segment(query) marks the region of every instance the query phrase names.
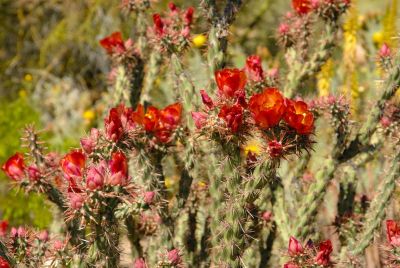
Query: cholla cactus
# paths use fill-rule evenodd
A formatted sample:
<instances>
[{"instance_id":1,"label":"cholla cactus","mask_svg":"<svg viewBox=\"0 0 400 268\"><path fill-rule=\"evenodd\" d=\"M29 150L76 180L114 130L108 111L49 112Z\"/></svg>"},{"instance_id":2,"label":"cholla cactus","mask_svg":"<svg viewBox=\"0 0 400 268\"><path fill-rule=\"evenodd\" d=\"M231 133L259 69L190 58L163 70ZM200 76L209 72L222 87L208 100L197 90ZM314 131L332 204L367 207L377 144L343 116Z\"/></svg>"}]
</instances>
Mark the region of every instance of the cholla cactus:
<instances>
[{"instance_id":1,"label":"cholla cactus","mask_svg":"<svg viewBox=\"0 0 400 268\"><path fill-rule=\"evenodd\" d=\"M146 34L141 33L138 42L128 39L124 41L119 31L99 41L112 60L112 91L116 93L116 103L104 117L104 125L93 129L80 140L80 146L63 155L47 151L32 125L27 127L23 138L25 153L17 152L6 161L2 168L15 187L43 194L58 207L64 225L60 233L54 234L23 227L8 228L6 222L0 222L0 267L120 267L125 238L130 242L132 267L277 267L296 268L311 267L364 267L363 254L377 232L394 193L400 170L399 151L399 106L394 97L400 86L400 52L385 45L377 52L383 80L381 94L374 105L365 110L365 121L355 121L347 97L329 92L313 99L319 90L307 90L328 59L334 61L335 38L340 30L340 19L351 4L348 0L292 0L293 11L285 15L278 29L278 42L282 45L287 66L264 71L262 57L255 55L248 56L243 67L220 68L227 64L229 27L240 10L242 1L227 0L224 11L219 10L223 5L204 0L202 6L210 26L207 65L214 75L200 88L182 60L190 46L190 33L193 22L194 8L181 9L171 2L165 15L147 13L150 1L123 1L123 8L137 13L137 19L143 21L143 14L153 21ZM169 64L175 87L168 95L172 101L162 109L152 105L153 98L142 89L151 86L163 64ZM366 194L358 189L370 161L383 154L388 155L381 167L383 177L371 202L366 202ZM400 227L391 219L387 223L388 241L382 247L382 255L390 268L399 265ZM317 217L332 181L340 191L332 201L335 217ZM149 54L147 45L157 50L158 60ZM323 26L323 34L317 37L313 30ZM324 224L336 229L321 232ZM327 140L328 146L321 146L321 138Z\"/></svg>"}]
</instances>

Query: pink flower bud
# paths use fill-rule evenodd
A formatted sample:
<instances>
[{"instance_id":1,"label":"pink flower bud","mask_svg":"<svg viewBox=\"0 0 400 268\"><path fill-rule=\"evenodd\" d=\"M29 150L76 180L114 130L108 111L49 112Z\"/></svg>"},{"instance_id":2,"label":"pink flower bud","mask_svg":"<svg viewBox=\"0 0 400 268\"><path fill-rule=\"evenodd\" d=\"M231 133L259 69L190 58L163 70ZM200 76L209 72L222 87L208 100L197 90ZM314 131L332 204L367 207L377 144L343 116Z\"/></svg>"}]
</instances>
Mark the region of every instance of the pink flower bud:
<instances>
[{"instance_id":1,"label":"pink flower bud","mask_svg":"<svg viewBox=\"0 0 400 268\"><path fill-rule=\"evenodd\" d=\"M214 104L211 98L206 92L205 90L200 90L200 92L203 104L207 106L210 110L211 109L214 107Z\"/></svg>"},{"instance_id":2,"label":"pink flower bud","mask_svg":"<svg viewBox=\"0 0 400 268\"><path fill-rule=\"evenodd\" d=\"M18 237L25 237L27 233L24 227L20 226L21 227L18 227L17 233Z\"/></svg>"},{"instance_id":3,"label":"pink flower bud","mask_svg":"<svg viewBox=\"0 0 400 268\"><path fill-rule=\"evenodd\" d=\"M94 190L102 188L104 184L104 170L100 169L102 168L94 167L90 167L87 173L86 180L86 185L89 190Z\"/></svg>"},{"instance_id":4,"label":"pink flower bud","mask_svg":"<svg viewBox=\"0 0 400 268\"><path fill-rule=\"evenodd\" d=\"M10 236L13 238L17 237L18 233L17 229L14 227L12 227L10 231Z\"/></svg>"},{"instance_id":5,"label":"pink flower bud","mask_svg":"<svg viewBox=\"0 0 400 268\"><path fill-rule=\"evenodd\" d=\"M45 230L41 232L40 232L37 237L40 241L45 242L47 242L49 238L48 232Z\"/></svg>"},{"instance_id":6,"label":"pink flower bud","mask_svg":"<svg viewBox=\"0 0 400 268\"><path fill-rule=\"evenodd\" d=\"M278 68L271 68L273 69L269 69L267 72L267 76L272 79L275 80L277 80L279 77L279 72Z\"/></svg>"},{"instance_id":7,"label":"pink flower bud","mask_svg":"<svg viewBox=\"0 0 400 268\"><path fill-rule=\"evenodd\" d=\"M147 266L143 258L139 258L135 260L134 264L134 268L147 268Z\"/></svg>"},{"instance_id":8,"label":"pink flower bud","mask_svg":"<svg viewBox=\"0 0 400 268\"><path fill-rule=\"evenodd\" d=\"M147 191L149 192L145 192L144 195L144 199L143 199L145 203L149 205L153 203L155 195L155 192L151 191Z\"/></svg>"},{"instance_id":9,"label":"pink flower bud","mask_svg":"<svg viewBox=\"0 0 400 268\"><path fill-rule=\"evenodd\" d=\"M61 251L64 247L64 243L60 240L55 240L53 244L54 250L59 251Z\"/></svg>"},{"instance_id":10,"label":"pink flower bud","mask_svg":"<svg viewBox=\"0 0 400 268\"><path fill-rule=\"evenodd\" d=\"M383 116L380 121L380 122L382 126L382 127L387 128L391 125L391 121L390 118L386 117L388 116Z\"/></svg>"},{"instance_id":11,"label":"pink flower bud","mask_svg":"<svg viewBox=\"0 0 400 268\"><path fill-rule=\"evenodd\" d=\"M280 35L284 35L288 34L289 30L290 30L289 25L285 23L281 23L278 28L278 32Z\"/></svg>"},{"instance_id":12,"label":"pink flower bud","mask_svg":"<svg viewBox=\"0 0 400 268\"><path fill-rule=\"evenodd\" d=\"M178 265L182 263L182 259L180 253L178 249L174 249L170 251L167 254L168 261L169 261L171 265Z\"/></svg>"},{"instance_id":13,"label":"pink flower bud","mask_svg":"<svg viewBox=\"0 0 400 268\"><path fill-rule=\"evenodd\" d=\"M290 237L288 249L289 254L293 256L297 255L303 252L303 248L299 241L294 238L295 237Z\"/></svg>"},{"instance_id":14,"label":"pink flower bud","mask_svg":"<svg viewBox=\"0 0 400 268\"><path fill-rule=\"evenodd\" d=\"M326 240L326 241L320 243L319 246L319 250L315 259L316 263L319 265L326 266L330 264L330 254L331 254L333 250L331 241L330 240Z\"/></svg>"},{"instance_id":15,"label":"pink flower bud","mask_svg":"<svg viewBox=\"0 0 400 268\"><path fill-rule=\"evenodd\" d=\"M286 265L285 263L283 268L301 268L296 264L290 263L286 263Z\"/></svg>"},{"instance_id":16,"label":"pink flower bud","mask_svg":"<svg viewBox=\"0 0 400 268\"><path fill-rule=\"evenodd\" d=\"M191 114L195 124L196 128L199 129L203 128L207 121L208 115L206 113L202 112L192 112Z\"/></svg>"},{"instance_id":17,"label":"pink flower bud","mask_svg":"<svg viewBox=\"0 0 400 268\"><path fill-rule=\"evenodd\" d=\"M379 56L383 58L387 58L391 56L391 50L389 46L385 43L384 43L380 49L379 54Z\"/></svg>"},{"instance_id":18,"label":"pink flower bud","mask_svg":"<svg viewBox=\"0 0 400 268\"><path fill-rule=\"evenodd\" d=\"M272 216L272 212L270 211L265 211L264 213L263 211L262 218L265 222L269 222L271 220Z\"/></svg>"},{"instance_id":19,"label":"pink flower bud","mask_svg":"<svg viewBox=\"0 0 400 268\"><path fill-rule=\"evenodd\" d=\"M169 3L168 4L168 8L169 8L171 12L177 12L178 10L177 6L172 2L171 2Z\"/></svg>"},{"instance_id":20,"label":"pink flower bud","mask_svg":"<svg viewBox=\"0 0 400 268\"><path fill-rule=\"evenodd\" d=\"M80 143L83 150L86 154L91 154L93 151L96 145L98 137L98 130L94 128L92 128L90 136L86 138L81 138Z\"/></svg>"},{"instance_id":21,"label":"pink flower bud","mask_svg":"<svg viewBox=\"0 0 400 268\"><path fill-rule=\"evenodd\" d=\"M186 11L184 15L184 21L185 25L191 25L191 24L193 21L194 13L195 9L193 7L189 7Z\"/></svg>"},{"instance_id":22,"label":"pink flower bud","mask_svg":"<svg viewBox=\"0 0 400 268\"><path fill-rule=\"evenodd\" d=\"M81 209L83 205L85 200L84 199L82 195L78 193L69 193L68 195L70 204L70 208L73 210L77 210Z\"/></svg>"},{"instance_id":23,"label":"pink flower bud","mask_svg":"<svg viewBox=\"0 0 400 268\"><path fill-rule=\"evenodd\" d=\"M32 181L38 181L41 175L39 169L35 166L37 165L32 165L28 167L28 171L29 179Z\"/></svg>"}]
</instances>

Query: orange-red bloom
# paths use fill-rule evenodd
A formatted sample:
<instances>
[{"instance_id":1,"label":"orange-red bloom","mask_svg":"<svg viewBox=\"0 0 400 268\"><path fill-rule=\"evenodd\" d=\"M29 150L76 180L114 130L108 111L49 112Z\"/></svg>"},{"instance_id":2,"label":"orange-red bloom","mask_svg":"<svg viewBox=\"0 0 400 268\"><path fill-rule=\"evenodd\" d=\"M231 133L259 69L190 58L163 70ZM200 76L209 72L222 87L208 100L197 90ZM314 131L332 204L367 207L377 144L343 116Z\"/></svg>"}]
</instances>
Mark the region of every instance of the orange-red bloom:
<instances>
[{"instance_id":1,"label":"orange-red bloom","mask_svg":"<svg viewBox=\"0 0 400 268\"><path fill-rule=\"evenodd\" d=\"M297 13L302 15L304 14L308 14L311 10L312 8L310 0L292 0L292 4L293 8Z\"/></svg>"},{"instance_id":2,"label":"orange-red bloom","mask_svg":"<svg viewBox=\"0 0 400 268\"><path fill-rule=\"evenodd\" d=\"M84 154L83 154L81 150L75 150L73 151L72 151L67 154L61 159L60 164L65 176L71 181L74 182L75 177L81 177L83 173L83 170L85 166L86 158Z\"/></svg>"},{"instance_id":3,"label":"orange-red bloom","mask_svg":"<svg viewBox=\"0 0 400 268\"><path fill-rule=\"evenodd\" d=\"M128 175L128 164L127 159L124 153L120 152L115 152L114 154L113 152L109 165L110 166L111 176L109 182L112 185L122 185L126 184L126 182Z\"/></svg>"},{"instance_id":4,"label":"orange-red bloom","mask_svg":"<svg viewBox=\"0 0 400 268\"><path fill-rule=\"evenodd\" d=\"M223 97L231 98L238 97L244 94L244 88L246 84L246 75L243 70L235 69L224 69L215 72L215 77L216 81L219 91L220 96L225 96Z\"/></svg>"},{"instance_id":5,"label":"orange-red bloom","mask_svg":"<svg viewBox=\"0 0 400 268\"><path fill-rule=\"evenodd\" d=\"M387 239L390 244L396 247L400 247L400 226L393 220L387 220L386 223L386 229Z\"/></svg>"},{"instance_id":6,"label":"orange-red bloom","mask_svg":"<svg viewBox=\"0 0 400 268\"><path fill-rule=\"evenodd\" d=\"M122 52L126 50L122 36L121 32L115 32L110 35L101 40L100 39L100 44L107 52L107 53L111 54L115 52Z\"/></svg>"},{"instance_id":7,"label":"orange-red bloom","mask_svg":"<svg viewBox=\"0 0 400 268\"><path fill-rule=\"evenodd\" d=\"M242 124L243 110L242 106L238 105L240 104L236 104L232 106L226 106L226 105L222 107L218 115L218 117L223 119L226 123L233 133L236 133L240 128Z\"/></svg>"},{"instance_id":8,"label":"orange-red bloom","mask_svg":"<svg viewBox=\"0 0 400 268\"><path fill-rule=\"evenodd\" d=\"M158 122L156 130L155 135L161 142L168 142L173 131L177 128L180 123L182 110L182 106L179 102L174 104L170 105L159 111L159 115Z\"/></svg>"},{"instance_id":9,"label":"orange-red bloom","mask_svg":"<svg viewBox=\"0 0 400 268\"><path fill-rule=\"evenodd\" d=\"M266 88L262 93L253 95L250 99L249 104L249 108L255 121L257 125L264 129L267 129L276 125L280 122L285 111L285 102L283 97L279 91L275 88Z\"/></svg>"},{"instance_id":10,"label":"orange-red bloom","mask_svg":"<svg viewBox=\"0 0 400 268\"><path fill-rule=\"evenodd\" d=\"M21 153L16 153L12 156L3 164L2 169L6 174L7 176L16 181L17 181L23 178L25 174L25 166L23 156Z\"/></svg>"},{"instance_id":11,"label":"orange-red bloom","mask_svg":"<svg viewBox=\"0 0 400 268\"><path fill-rule=\"evenodd\" d=\"M287 105L286 112L284 116L284 119L290 127L294 128L298 134L308 134L312 132L314 125L314 118L313 113L309 111L308 106L305 102L301 101L297 101L287 100Z\"/></svg>"}]
</instances>

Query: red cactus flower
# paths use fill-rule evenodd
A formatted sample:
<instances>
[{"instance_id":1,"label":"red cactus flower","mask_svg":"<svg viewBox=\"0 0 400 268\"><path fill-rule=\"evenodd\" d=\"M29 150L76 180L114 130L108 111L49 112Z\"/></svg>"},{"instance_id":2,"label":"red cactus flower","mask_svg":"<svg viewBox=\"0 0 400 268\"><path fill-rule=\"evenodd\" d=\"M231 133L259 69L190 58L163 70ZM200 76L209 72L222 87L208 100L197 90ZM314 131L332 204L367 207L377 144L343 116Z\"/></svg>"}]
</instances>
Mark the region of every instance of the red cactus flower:
<instances>
[{"instance_id":1,"label":"red cactus flower","mask_svg":"<svg viewBox=\"0 0 400 268\"><path fill-rule=\"evenodd\" d=\"M303 15L307 14L312 10L310 0L292 0L292 4L293 8L298 14Z\"/></svg>"},{"instance_id":2,"label":"red cactus flower","mask_svg":"<svg viewBox=\"0 0 400 268\"><path fill-rule=\"evenodd\" d=\"M243 122L242 123L243 113L243 109L240 105L236 104L232 106L226 106L226 105L222 107L218 115L218 117L223 119L226 123L228 127L232 132L232 133L236 133L240 128Z\"/></svg>"},{"instance_id":3,"label":"red cactus flower","mask_svg":"<svg viewBox=\"0 0 400 268\"><path fill-rule=\"evenodd\" d=\"M115 142L119 140L121 137L123 133L123 127L121 119L121 110L120 106L119 106L111 109L110 109L108 117L104 119L105 125L105 131L107 138Z\"/></svg>"},{"instance_id":4,"label":"red cactus flower","mask_svg":"<svg viewBox=\"0 0 400 268\"><path fill-rule=\"evenodd\" d=\"M3 164L2 169L6 174L7 176L13 180L17 181L22 179L25 175L25 166L24 161L23 154L17 152L12 156Z\"/></svg>"},{"instance_id":5,"label":"red cactus flower","mask_svg":"<svg viewBox=\"0 0 400 268\"><path fill-rule=\"evenodd\" d=\"M162 19L161 18L160 14L156 14L158 13L154 14L153 15L154 29L157 35L162 36L164 33L164 23Z\"/></svg>"},{"instance_id":6,"label":"red cactus flower","mask_svg":"<svg viewBox=\"0 0 400 268\"><path fill-rule=\"evenodd\" d=\"M228 98L233 98L244 94L244 88L246 84L246 75L243 70L235 69L224 69L215 72L215 77L216 81L219 91L220 96Z\"/></svg>"},{"instance_id":7,"label":"red cactus flower","mask_svg":"<svg viewBox=\"0 0 400 268\"><path fill-rule=\"evenodd\" d=\"M0 237L4 237L6 235L9 224L10 223L6 220L1 220L0 223Z\"/></svg>"},{"instance_id":8,"label":"red cactus flower","mask_svg":"<svg viewBox=\"0 0 400 268\"><path fill-rule=\"evenodd\" d=\"M143 120L145 130L148 132L151 132L155 130L159 117L159 109L155 108L157 107L150 106L147 110Z\"/></svg>"},{"instance_id":9,"label":"red cactus flower","mask_svg":"<svg viewBox=\"0 0 400 268\"><path fill-rule=\"evenodd\" d=\"M10 266L7 260L2 257L0 257L0 268L10 268Z\"/></svg>"},{"instance_id":10,"label":"red cactus flower","mask_svg":"<svg viewBox=\"0 0 400 268\"><path fill-rule=\"evenodd\" d=\"M158 139L160 142L165 143L169 141L173 131L179 126L181 118L182 110L182 106L179 102L174 104L170 105L159 111L159 113L157 125L155 133L155 135Z\"/></svg>"},{"instance_id":11,"label":"red cactus flower","mask_svg":"<svg viewBox=\"0 0 400 268\"><path fill-rule=\"evenodd\" d=\"M298 240L293 237L290 237L288 249L288 251L290 255L295 256L302 253L304 251L303 247Z\"/></svg>"},{"instance_id":12,"label":"red cactus flower","mask_svg":"<svg viewBox=\"0 0 400 268\"><path fill-rule=\"evenodd\" d=\"M393 220L387 220L386 223L386 229L387 239L390 244L396 247L400 247L400 226Z\"/></svg>"},{"instance_id":13,"label":"red cactus flower","mask_svg":"<svg viewBox=\"0 0 400 268\"><path fill-rule=\"evenodd\" d=\"M61 167L64 173L64 174L68 179L73 180L77 177L81 177L82 175L83 170L85 166L86 157L85 156L82 152L81 150L75 150L70 152L63 157L60 162Z\"/></svg>"},{"instance_id":14,"label":"red cactus flower","mask_svg":"<svg viewBox=\"0 0 400 268\"><path fill-rule=\"evenodd\" d=\"M100 45L110 54L117 52L122 52L126 50L122 36L121 32L115 32L101 40L100 41Z\"/></svg>"},{"instance_id":15,"label":"red cactus flower","mask_svg":"<svg viewBox=\"0 0 400 268\"><path fill-rule=\"evenodd\" d=\"M249 108L255 121L257 125L264 129L267 129L276 125L280 122L285 111L285 104L284 99L280 92L275 88L266 88L262 93L253 95L250 99L249 104Z\"/></svg>"},{"instance_id":16,"label":"red cactus flower","mask_svg":"<svg viewBox=\"0 0 400 268\"><path fill-rule=\"evenodd\" d=\"M200 94L201 94L202 101L204 104L205 105L210 109L212 109L214 106L214 104L211 98L206 92L205 90L200 90Z\"/></svg>"},{"instance_id":17,"label":"red cactus flower","mask_svg":"<svg viewBox=\"0 0 400 268\"><path fill-rule=\"evenodd\" d=\"M245 68L246 74L249 80L256 82L260 82L263 81L264 77L264 76L261 59L260 57L256 55L251 55L253 56L249 56L246 60L246 63Z\"/></svg>"},{"instance_id":18,"label":"red cactus flower","mask_svg":"<svg viewBox=\"0 0 400 268\"><path fill-rule=\"evenodd\" d=\"M114 185L122 185L126 184L126 182L128 175L128 164L127 159L124 153L120 152L114 152L111 157L111 159L109 165L111 173L111 177L109 181L109 184Z\"/></svg>"},{"instance_id":19,"label":"red cactus flower","mask_svg":"<svg viewBox=\"0 0 400 268\"><path fill-rule=\"evenodd\" d=\"M275 140L268 142L268 150L271 157L276 158L282 156L283 152L283 148L282 143L276 140Z\"/></svg>"},{"instance_id":20,"label":"red cactus flower","mask_svg":"<svg viewBox=\"0 0 400 268\"><path fill-rule=\"evenodd\" d=\"M169 3L168 4L168 8L169 8L171 12L177 12L178 10L177 6L172 2L171 2Z\"/></svg>"},{"instance_id":21,"label":"red cactus flower","mask_svg":"<svg viewBox=\"0 0 400 268\"><path fill-rule=\"evenodd\" d=\"M205 124L206 124L208 116L206 113L202 112L192 112L191 114L194 121L195 125L197 129L202 129Z\"/></svg>"},{"instance_id":22,"label":"red cactus flower","mask_svg":"<svg viewBox=\"0 0 400 268\"><path fill-rule=\"evenodd\" d=\"M298 134L308 134L312 132L314 125L314 118L313 113L309 111L308 106L305 102L301 101L297 101L287 100L287 105L286 112L284 116L284 119L290 127L294 128Z\"/></svg>"},{"instance_id":23,"label":"red cactus flower","mask_svg":"<svg viewBox=\"0 0 400 268\"><path fill-rule=\"evenodd\" d=\"M132 112L130 116L131 116L131 118L132 122L137 124L142 125L144 124L144 109L143 105L139 104L137 107L136 111Z\"/></svg>"},{"instance_id":24,"label":"red cactus flower","mask_svg":"<svg viewBox=\"0 0 400 268\"><path fill-rule=\"evenodd\" d=\"M189 7L186 11L184 15L184 21L185 25L191 25L191 24L193 21L194 13L195 9L193 7Z\"/></svg>"},{"instance_id":25,"label":"red cactus flower","mask_svg":"<svg viewBox=\"0 0 400 268\"><path fill-rule=\"evenodd\" d=\"M181 252L177 249L172 249L174 250L170 250L167 254L168 262L169 260L170 264L175 266L180 264L182 263L182 259L180 253Z\"/></svg>"},{"instance_id":26,"label":"red cactus flower","mask_svg":"<svg viewBox=\"0 0 400 268\"><path fill-rule=\"evenodd\" d=\"M319 250L315 259L315 260L318 265L327 266L330 264L330 254L331 254L333 250L331 241L330 240L326 240L326 241L320 243L319 246Z\"/></svg>"},{"instance_id":27,"label":"red cactus flower","mask_svg":"<svg viewBox=\"0 0 400 268\"><path fill-rule=\"evenodd\" d=\"M12 179L15 180L19 180L23 178L25 174L25 165L24 161L23 154L17 152L12 156L3 164L2 169L6 174L8 176Z\"/></svg>"}]
</instances>

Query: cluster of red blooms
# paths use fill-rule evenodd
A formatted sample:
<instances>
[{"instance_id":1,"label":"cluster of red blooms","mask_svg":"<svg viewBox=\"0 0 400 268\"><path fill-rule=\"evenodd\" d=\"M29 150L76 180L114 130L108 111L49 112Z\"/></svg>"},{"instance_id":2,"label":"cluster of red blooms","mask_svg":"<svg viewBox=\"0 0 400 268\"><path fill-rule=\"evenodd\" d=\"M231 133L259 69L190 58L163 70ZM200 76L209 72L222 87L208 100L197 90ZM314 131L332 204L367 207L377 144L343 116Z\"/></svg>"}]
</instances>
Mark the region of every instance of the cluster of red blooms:
<instances>
[{"instance_id":1,"label":"cluster of red blooms","mask_svg":"<svg viewBox=\"0 0 400 268\"><path fill-rule=\"evenodd\" d=\"M153 18L154 26L149 31L150 37L156 45L163 51L177 52L181 51L188 46L190 38L190 28L193 21L195 8L190 7L186 10L182 11L173 3L169 3L169 13L164 17L157 13L153 14Z\"/></svg>"},{"instance_id":2,"label":"cluster of red blooms","mask_svg":"<svg viewBox=\"0 0 400 268\"><path fill-rule=\"evenodd\" d=\"M301 243L293 237L290 237L288 249L288 254L291 260L285 264L284 263L284 268L293 268L314 267L314 265L318 265L324 267L331 267L332 263L330 259L330 256L333 250L331 241L329 240L324 241L315 246L310 240L304 248Z\"/></svg>"},{"instance_id":3,"label":"cluster of red blooms","mask_svg":"<svg viewBox=\"0 0 400 268\"><path fill-rule=\"evenodd\" d=\"M105 132L108 139L114 142L118 142L125 134L133 131L144 130L147 135L154 136L159 143L166 143L170 142L173 134L180 124L182 111L182 106L180 103L176 103L161 109L151 106L145 110L142 105L138 105L136 111L126 107L122 104L116 107L111 109L107 118L105 118Z\"/></svg>"},{"instance_id":4,"label":"cluster of red blooms","mask_svg":"<svg viewBox=\"0 0 400 268\"><path fill-rule=\"evenodd\" d=\"M263 73L258 60L255 56L250 56L247 61L246 67L242 70L236 69L226 69L220 70L215 73L215 78L218 89L218 96L216 102L203 90L201 90L202 100L205 106L205 111L201 112L192 112L192 116L198 129L215 125L211 111L216 111L218 118L222 119L229 134L234 134L247 130L247 127L241 127L246 124L246 126L253 124L265 131L277 126L284 122L281 126L287 133L292 132L301 135L307 135L313 132L314 124L314 117L307 104L300 100L292 100L284 98L277 88L264 88L262 92L252 95L247 103L245 89L248 76L252 81L257 81L263 77ZM248 114L251 114L251 118L249 118Z\"/></svg>"}]
</instances>

